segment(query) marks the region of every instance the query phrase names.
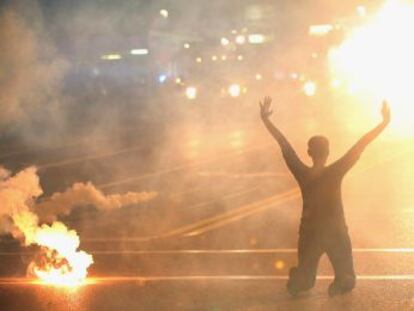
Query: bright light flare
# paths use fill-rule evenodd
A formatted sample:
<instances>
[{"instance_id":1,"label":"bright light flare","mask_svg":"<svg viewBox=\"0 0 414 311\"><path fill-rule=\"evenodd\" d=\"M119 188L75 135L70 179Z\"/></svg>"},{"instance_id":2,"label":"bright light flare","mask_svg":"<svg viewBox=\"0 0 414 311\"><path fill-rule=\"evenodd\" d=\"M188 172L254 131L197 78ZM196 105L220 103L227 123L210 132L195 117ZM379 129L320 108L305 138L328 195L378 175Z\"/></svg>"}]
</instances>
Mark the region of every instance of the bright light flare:
<instances>
[{"instance_id":1,"label":"bright light flare","mask_svg":"<svg viewBox=\"0 0 414 311\"><path fill-rule=\"evenodd\" d=\"M266 37L262 34L251 34L248 36L248 40L250 44L263 44L265 41Z\"/></svg>"},{"instance_id":2,"label":"bright light flare","mask_svg":"<svg viewBox=\"0 0 414 311\"><path fill-rule=\"evenodd\" d=\"M87 271L89 267L93 262L92 256L83 251L77 251L80 241L77 233L73 230L68 230L64 224L59 222L54 222L51 226L43 225L37 228L32 238L34 243L42 247L42 251L37 257L29 266L29 273L39 278L43 283L58 286L72 287L81 285L85 280L87 276Z\"/></svg>"},{"instance_id":3,"label":"bright light flare","mask_svg":"<svg viewBox=\"0 0 414 311\"><path fill-rule=\"evenodd\" d=\"M229 86L228 91L228 92L231 97L239 97L241 93L241 88L239 84L233 84Z\"/></svg>"},{"instance_id":4,"label":"bright light flare","mask_svg":"<svg viewBox=\"0 0 414 311\"><path fill-rule=\"evenodd\" d=\"M235 42L240 45L241 45L245 43L246 41L246 37L243 35L238 35L237 37L236 35Z\"/></svg>"},{"instance_id":5,"label":"bright light flare","mask_svg":"<svg viewBox=\"0 0 414 311\"><path fill-rule=\"evenodd\" d=\"M230 44L230 43L229 39L225 38L224 36L222 39L221 37L221 45L226 46Z\"/></svg>"},{"instance_id":6,"label":"bright light flare","mask_svg":"<svg viewBox=\"0 0 414 311\"><path fill-rule=\"evenodd\" d=\"M102 55L101 58L103 60L118 60L122 59L122 56L119 54L105 54L107 55Z\"/></svg>"},{"instance_id":7,"label":"bright light flare","mask_svg":"<svg viewBox=\"0 0 414 311\"><path fill-rule=\"evenodd\" d=\"M169 17L169 11L165 9L161 9L159 12L162 17L167 18Z\"/></svg>"},{"instance_id":8,"label":"bright light flare","mask_svg":"<svg viewBox=\"0 0 414 311\"><path fill-rule=\"evenodd\" d=\"M197 88L190 86L191 87L187 87L186 92L186 97L191 100L195 99L197 96Z\"/></svg>"},{"instance_id":9,"label":"bright light flare","mask_svg":"<svg viewBox=\"0 0 414 311\"><path fill-rule=\"evenodd\" d=\"M356 10L359 16L361 17L365 17L367 12L366 8L364 7L366 6L360 5L358 6L357 6Z\"/></svg>"},{"instance_id":10,"label":"bright light flare","mask_svg":"<svg viewBox=\"0 0 414 311\"><path fill-rule=\"evenodd\" d=\"M149 53L148 49L132 49L131 51L130 49L130 54L133 55L145 55L149 54Z\"/></svg>"},{"instance_id":11,"label":"bright light flare","mask_svg":"<svg viewBox=\"0 0 414 311\"><path fill-rule=\"evenodd\" d=\"M317 36L319 37L328 35L334 28L332 25L328 24L323 24L321 25L311 25L309 28L309 35L313 36Z\"/></svg>"},{"instance_id":12,"label":"bright light flare","mask_svg":"<svg viewBox=\"0 0 414 311\"><path fill-rule=\"evenodd\" d=\"M341 86L342 82L340 80L336 79L332 80L330 85L331 85L332 88L337 89Z\"/></svg>"},{"instance_id":13,"label":"bright light flare","mask_svg":"<svg viewBox=\"0 0 414 311\"><path fill-rule=\"evenodd\" d=\"M292 73L289 75L292 80L295 80L299 79L299 74L295 73Z\"/></svg>"},{"instance_id":14,"label":"bright light flare","mask_svg":"<svg viewBox=\"0 0 414 311\"><path fill-rule=\"evenodd\" d=\"M412 38L412 31L414 27L414 4L407 1L397 0L388 0L373 18L368 20L366 24L353 30L339 47L331 50L329 55L332 72L335 77L339 77L348 84L359 90L358 94L365 96L364 101L374 103L376 109L379 101L383 98L388 99L392 107L394 130L397 126L400 133L412 132L414 126L412 121L414 110L414 42Z\"/></svg>"},{"instance_id":15,"label":"bright light flare","mask_svg":"<svg viewBox=\"0 0 414 311\"><path fill-rule=\"evenodd\" d=\"M283 270L285 267L285 262L282 260L278 260L276 261L275 261L274 265L276 269L277 270Z\"/></svg>"},{"instance_id":16,"label":"bright light flare","mask_svg":"<svg viewBox=\"0 0 414 311\"><path fill-rule=\"evenodd\" d=\"M304 85L303 88L304 94L310 97L311 97L315 95L317 90L317 86L315 82L311 81L307 81Z\"/></svg>"},{"instance_id":17,"label":"bright light flare","mask_svg":"<svg viewBox=\"0 0 414 311\"><path fill-rule=\"evenodd\" d=\"M158 80L160 83L164 83L167 79L168 78L166 74L160 74L158 78Z\"/></svg>"}]
</instances>

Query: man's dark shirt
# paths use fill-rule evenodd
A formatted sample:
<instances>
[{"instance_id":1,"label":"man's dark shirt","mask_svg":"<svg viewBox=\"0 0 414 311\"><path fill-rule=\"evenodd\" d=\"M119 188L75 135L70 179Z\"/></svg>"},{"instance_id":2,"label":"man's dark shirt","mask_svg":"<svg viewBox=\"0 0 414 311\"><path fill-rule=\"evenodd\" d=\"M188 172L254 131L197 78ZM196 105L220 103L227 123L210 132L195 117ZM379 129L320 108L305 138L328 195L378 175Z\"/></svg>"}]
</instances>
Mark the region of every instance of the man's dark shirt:
<instances>
[{"instance_id":1,"label":"man's dark shirt","mask_svg":"<svg viewBox=\"0 0 414 311\"><path fill-rule=\"evenodd\" d=\"M341 186L343 178L346 173L358 160L363 148L353 148L339 160L330 165L320 169L317 169L306 166L298 157L293 149L290 146L282 150L284 158L290 170L299 184L301 190L303 201L303 206L301 226L311 227L317 229L325 229L345 226L345 221L343 209L341 190Z\"/></svg>"}]
</instances>

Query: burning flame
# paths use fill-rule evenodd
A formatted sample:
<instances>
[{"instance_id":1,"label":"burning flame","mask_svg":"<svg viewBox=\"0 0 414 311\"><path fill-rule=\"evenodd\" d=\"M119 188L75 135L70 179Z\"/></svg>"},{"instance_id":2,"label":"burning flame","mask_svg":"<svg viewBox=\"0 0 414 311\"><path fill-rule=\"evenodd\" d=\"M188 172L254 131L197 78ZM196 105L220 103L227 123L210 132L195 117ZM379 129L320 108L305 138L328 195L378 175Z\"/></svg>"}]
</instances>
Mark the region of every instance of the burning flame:
<instances>
[{"instance_id":1,"label":"burning flame","mask_svg":"<svg viewBox=\"0 0 414 311\"><path fill-rule=\"evenodd\" d=\"M38 220L36 215L27 211L14 215L13 220L16 226L20 229L24 236L26 245L37 245L41 247L41 251L31 263L28 268L28 274L37 277L44 283L59 286L77 286L82 284L87 276L87 270L93 262L92 256L83 251L78 251L80 240L75 230L69 230L62 222L55 222L51 225L46 225L38 226Z\"/></svg>"},{"instance_id":2,"label":"burning flame","mask_svg":"<svg viewBox=\"0 0 414 311\"><path fill-rule=\"evenodd\" d=\"M87 276L87 270L93 262L92 256L83 251L77 251L80 241L77 233L73 230L68 230L64 224L59 222L55 222L51 226L43 225L36 230L34 238L34 243L42 247L42 251L38 260L34 260L29 267L29 273L32 273L45 283L62 286L76 286L82 284Z\"/></svg>"},{"instance_id":3,"label":"burning flame","mask_svg":"<svg viewBox=\"0 0 414 311\"><path fill-rule=\"evenodd\" d=\"M0 166L0 230L11 233L14 237L24 242L25 246L36 245L40 247L40 252L31 263L28 268L28 274L41 280L42 283L60 286L78 286L86 281L87 271L93 262L92 256L86 252L78 250L80 243L79 237L75 230L70 230L61 222L55 220L58 215L68 215L74 206L93 205L100 209L106 210L119 208L126 205L139 203L148 201L154 198L158 193L148 192L105 195L90 183L85 184L77 183L63 193L56 193L41 203L36 204L36 200L43 192L40 186L39 178L35 167L29 167L12 176L11 172ZM52 225L40 224L46 220Z\"/></svg>"},{"instance_id":4,"label":"burning flame","mask_svg":"<svg viewBox=\"0 0 414 311\"><path fill-rule=\"evenodd\" d=\"M55 221L50 225L44 224L40 226L38 217L32 210L35 199L39 197L43 192L40 186L39 178L35 167L30 167L20 172L14 176L10 176L9 172L3 171L0 183L0 200L2 204L0 207L0 216L10 217L14 226L11 232L14 236L22 240L26 246L35 245L40 246L41 251L29 266L28 271L30 275L39 278L42 282L62 286L75 286L81 284L85 279L87 275L87 269L93 262L92 256L82 251L78 251L80 241L77 233L73 230L69 230L63 223Z\"/></svg>"},{"instance_id":5,"label":"burning flame","mask_svg":"<svg viewBox=\"0 0 414 311\"><path fill-rule=\"evenodd\" d=\"M14 236L23 240L26 246L33 245L39 245L42 249L41 256L38 256L29 266L30 274L39 278L46 283L60 285L74 285L78 284L84 280L87 273L87 269L93 262L92 257L86 253L77 251L79 244L79 238L75 231L67 229L65 225L55 221L51 226L45 225L39 226L39 219L37 215L31 211L35 199L40 196L43 192L40 186L39 178L35 168L31 167L26 169L11 177L9 172L3 169L0 182L0 200L2 204L0 208L0 217L10 217L13 222L13 228L11 232Z\"/></svg>"}]
</instances>

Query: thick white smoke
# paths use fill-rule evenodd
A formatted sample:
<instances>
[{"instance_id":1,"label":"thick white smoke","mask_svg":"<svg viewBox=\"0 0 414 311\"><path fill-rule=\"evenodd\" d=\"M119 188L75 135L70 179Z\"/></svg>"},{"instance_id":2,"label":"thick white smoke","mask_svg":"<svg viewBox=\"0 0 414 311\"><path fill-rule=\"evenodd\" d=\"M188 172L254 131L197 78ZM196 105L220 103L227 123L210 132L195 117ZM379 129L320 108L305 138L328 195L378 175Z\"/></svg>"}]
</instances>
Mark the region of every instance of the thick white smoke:
<instances>
[{"instance_id":1,"label":"thick white smoke","mask_svg":"<svg viewBox=\"0 0 414 311\"><path fill-rule=\"evenodd\" d=\"M38 225L38 217L31 211L31 207L35 199L43 193L39 182L39 178L34 167L30 167L20 172L14 176L8 178L9 172L3 168L0 170L3 179L0 182L0 217L2 220L0 223L2 226L1 231L8 231L14 236L22 239L27 244L31 244L32 237L35 229Z\"/></svg>"},{"instance_id":2,"label":"thick white smoke","mask_svg":"<svg viewBox=\"0 0 414 311\"><path fill-rule=\"evenodd\" d=\"M37 31L35 26L29 23L17 7L12 6L0 11L0 42L3 42L0 52L0 128L8 127L16 122L21 125L47 113L49 120L57 115L58 103L63 76L68 67L68 63L56 53L52 44Z\"/></svg>"},{"instance_id":3,"label":"thick white smoke","mask_svg":"<svg viewBox=\"0 0 414 311\"><path fill-rule=\"evenodd\" d=\"M48 283L63 285L75 285L86 278L88 268L93 262L92 256L84 251L79 251L80 240L76 231L68 229L64 223L56 221L57 215L69 214L72 208L78 206L93 205L100 209L111 209L150 200L155 197L157 193L134 193L130 192L124 195L115 194L106 196L90 183L85 184L77 183L63 193L57 193L36 206L36 200L43 192L40 185L40 181L35 167L25 169L13 176L5 169L0 166L0 233L10 233L27 246L32 245L38 245L42 248L41 258L31 262L28 268L28 274L39 278ZM54 222L50 225L43 223L46 219ZM40 219L36 211L41 213Z\"/></svg>"},{"instance_id":4,"label":"thick white smoke","mask_svg":"<svg viewBox=\"0 0 414 311\"><path fill-rule=\"evenodd\" d=\"M74 207L92 205L100 210L118 209L124 206L136 204L148 201L154 198L157 194L154 192L143 192L139 193L133 192L129 192L123 195L119 194L105 195L91 183L75 183L72 187L61 193L56 193L43 202L35 206L36 213L43 220L51 221L55 220L57 215L68 215Z\"/></svg>"},{"instance_id":5,"label":"thick white smoke","mask_svg":"<svg viewBox=\"0 0 414 311\"><path fill-rule=\"evenodd\" d=\"M129 192L123 195L119 194L105 195L100 191L91 183L76 183L72 187L61 193L56 193L51 196L40 203L36 204L36 200L43 192L40 186L40 182L35 167L28 168L10 177L10 172L0 166L0 220L0 231L6 231L11 233L15 236L21 236L29 244L34 231L39 224L39 220L51 222L56 220L59 215L68 215L74 207L87 206L94 206L99 209L103 210L116 209L125 206L145 202L154 198L158 194L154 192L143 192L141 193ZM13 226L9 223L11 219Z\"/></svg>"}]
</instances>

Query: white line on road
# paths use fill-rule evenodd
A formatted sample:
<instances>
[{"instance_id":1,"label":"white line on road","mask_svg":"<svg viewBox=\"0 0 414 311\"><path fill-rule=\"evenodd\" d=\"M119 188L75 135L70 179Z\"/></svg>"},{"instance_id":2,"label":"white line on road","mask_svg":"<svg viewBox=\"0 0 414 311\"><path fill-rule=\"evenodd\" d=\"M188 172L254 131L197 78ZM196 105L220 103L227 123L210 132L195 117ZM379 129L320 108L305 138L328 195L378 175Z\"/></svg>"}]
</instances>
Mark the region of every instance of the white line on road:
<instances>
[{"instance_id":1,"label":"white line on road","mask_svg":"<svg viewBox=\"0 0 414 311\"><path fill-rule=\"evenodd\" d=\"M91 277L86 280L84 285L90 285L102 283L131 282L150 282L173 281L274 281L281 280L285 281L289 279L288 275L208 275L192 275L190 276L123 276L101 277ZM405 275L388 275L361 275L357 276L357 280L362 281L414 281L414 275L409 274ZM51 286L35 279L9 277L2 277L0 280L0 285L9 285L13 284L18 285L36 285ZM317 276L317 280L331 280L335 277L331 275L323 275Z\"/></svg>"},{"instance_id":2,"label":"white line on road","mask_svg":"<svg viewBox=\"0 0 414 311\"><path fill-rule=\"evenodd\" d=\"M219 275L215 276L201 275L197 275L193 276L166 276L144 277L135 276L115 277L106 277L92 278L98 281L132 281L136 280L149 281L186 281L209 280L227 280L231 281L244 280L288 280L290 276L286 275ZM363 275L357 276L357 280L414 280L414 275L409 274L407 275ZM324 275L320 276L316 276L318 280L331 280L335 277L331 275Z\"/></svg>"},{"instance_id":3,"label":"white line on road","mask_svg":"<svg viewBox=\"0 0 414 311\"><path fill-rule=\"evenodd\" d=\"M125 255L152 255L150 254L159 255L194 255L213 254L222 255L247 254L289 254L298 252L296 248L278 248L274 249L244 249L222 250L189 250L191 249L183 250L103 250L99 251L89 250L88 252L94 255L118 255L116 254ZM354 248L353 253L414 253L414 248ZM0 252L0 256L32 255L34 253L24 252Z\"/></svg>"},{"instance_id":4,"label":"white line on road","mask_svg":"<svg viewBox=\"0 0 414 311\"><path fill-rule=\"evenodd\" d=\"M92 251L93 254L160 254L171 255L174 254L187 254L191 255L196 254L269 254L292 253L297 253L297 248L281 248L279 249L247 249L225 250L140 250L102 251ZM355 253L414 253L414 248L354 248L353 251Z\"/></svg>"}]
</instances>

